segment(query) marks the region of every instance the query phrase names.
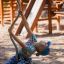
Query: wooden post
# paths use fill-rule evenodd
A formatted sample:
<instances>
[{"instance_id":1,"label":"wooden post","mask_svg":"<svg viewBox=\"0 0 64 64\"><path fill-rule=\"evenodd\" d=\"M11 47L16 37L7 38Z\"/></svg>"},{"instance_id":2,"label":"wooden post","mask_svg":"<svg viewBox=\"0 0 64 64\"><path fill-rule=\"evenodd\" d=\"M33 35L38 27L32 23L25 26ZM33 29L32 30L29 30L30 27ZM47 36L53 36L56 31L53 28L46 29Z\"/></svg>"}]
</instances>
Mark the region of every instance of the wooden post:
<instances>
[{"instance_id":1,"label":"wooden post","mask_svg":"<svg viewBox=\"0 0 64 64\"><path fill-rule=\"evenodd\" d=\"M52 21L51 14L51 2L48 0L49 1L48 6L48 15L49 25L48 23L49 30L49 34L52 34L52 23L51 19Z\"/></svg>"},{"instance_id":2,"label":"wooden post","mask_svg":"<svg viewBox=\"0 0 64 64\"><path fill-rule=\"evenodd\" d=\"M3 15L3 0L0 0L0 10L1 18L1 22L2 26L4 26Z\"/></svg>"}]
</instances>

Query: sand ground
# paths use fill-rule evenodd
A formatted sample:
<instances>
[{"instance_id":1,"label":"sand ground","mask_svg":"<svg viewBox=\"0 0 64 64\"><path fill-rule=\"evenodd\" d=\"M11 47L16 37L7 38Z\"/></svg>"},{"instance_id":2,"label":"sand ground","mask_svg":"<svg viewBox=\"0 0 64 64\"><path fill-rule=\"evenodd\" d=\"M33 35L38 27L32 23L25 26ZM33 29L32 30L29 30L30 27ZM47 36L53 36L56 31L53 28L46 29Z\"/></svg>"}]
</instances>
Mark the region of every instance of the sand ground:
<instances>
[{"instance_id":1,"label":"sand ground","mask_svg":"<svg viewBox=\"0 0 64 64\"><path fill-rule=\"evenodd\" d=\"M50 45L51 50L50 55L46 56L41 56L37 57L34 55L32 56L33 60L33 64L64 64L64 45L58 45L60 43L64 43L64 35L61 35L57 36L49 36L41 38L39 38L40 40L51 41L52 43L51 47ZM4 25L4 26L3 28L0 24L0 64L4 64L6 60L13 56L15 53L15 49L10 39L8 31L9 25ZM53 43L57 44L57 45L53 45Z\"/></svg>"}]
</instances>

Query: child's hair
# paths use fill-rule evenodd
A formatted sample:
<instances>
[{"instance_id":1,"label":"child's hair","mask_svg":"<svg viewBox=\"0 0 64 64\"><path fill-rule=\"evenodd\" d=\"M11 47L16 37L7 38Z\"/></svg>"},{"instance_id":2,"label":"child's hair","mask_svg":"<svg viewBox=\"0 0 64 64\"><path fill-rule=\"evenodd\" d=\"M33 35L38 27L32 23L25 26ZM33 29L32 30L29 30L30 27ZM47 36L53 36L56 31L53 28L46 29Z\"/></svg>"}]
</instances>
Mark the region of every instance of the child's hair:
<instances>
[{"instance_id":1,"label":"child's hair","mask_svg":"<svg viewBox=\"0 0 64 64\"><path fill-rule=\"evenodd\" d=\"M41 41L36 43L35 42L35 47L37 52L41 51L42 50L46 47L46 42L45 41Z\"/></svg>"}]
</instances>

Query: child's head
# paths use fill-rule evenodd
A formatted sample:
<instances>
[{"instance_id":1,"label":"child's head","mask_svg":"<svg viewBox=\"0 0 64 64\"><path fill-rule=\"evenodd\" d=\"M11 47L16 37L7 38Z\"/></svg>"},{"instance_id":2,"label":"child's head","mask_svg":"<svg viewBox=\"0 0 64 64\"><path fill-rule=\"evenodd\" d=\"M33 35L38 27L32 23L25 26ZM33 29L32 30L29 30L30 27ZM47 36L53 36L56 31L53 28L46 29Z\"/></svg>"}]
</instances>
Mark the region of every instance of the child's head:
<instances>
[{"instance_id":1,"label":"child's head","mask_svg":"<svg viewBox=\"0 0 64 64\"><path fill-rule=\"evenodd\" d=\"M25 57L30 57L33 53L32 49L35 48L36 52L37 50L38 55L47 55L49 52L49 48L50 42L47 42L47 43L44 41L40 41L40 42L33 44L35 45L30 47L32 48L22 48L22 51ZM44 54L43 52L44 50ZM46 53L45 54L45 52L46 52Z\"/></svg>"},{"instance_id":2,"label":"child's head","mask_svg":"<svg viewBox=\"0 0 64 64\"><path fill-rule=\"evenodd\" d=\"M37 51L38 52L42 51L46 46L46 42L42 41L41 41L37 43L36 42L35 47Z\"/></svg>"},{"instance_id":3,"label":"child's head","mask_svg":"<svg viewBox=\"0 0 64 64\"><path fill-rule=\"evenodd\" d=\"M45 41L41 41L35 44L35 46L36 50L38 54L37 55L41 54L42 56L44 51L45 54L44 55L47 53L49 53L49 47L51 42L47 42L47 44Z\"/></svg>"},{"instance_id":4,"label":"child's head","mask_svg":"<svg viewBox=\"0 0 64 64\"><path fill-rule=\"evenodd\" d=\"M43 41L39 41L41 42L35 43L36 44L29 46L31 47L22 48L22 52L25 57L28 57L32 55L33 53L34 48L36 50L34 51L41 52L43 50L45 49L43 48L47 47L45 45L47 44Z\"/></svg>"}]
</instances>

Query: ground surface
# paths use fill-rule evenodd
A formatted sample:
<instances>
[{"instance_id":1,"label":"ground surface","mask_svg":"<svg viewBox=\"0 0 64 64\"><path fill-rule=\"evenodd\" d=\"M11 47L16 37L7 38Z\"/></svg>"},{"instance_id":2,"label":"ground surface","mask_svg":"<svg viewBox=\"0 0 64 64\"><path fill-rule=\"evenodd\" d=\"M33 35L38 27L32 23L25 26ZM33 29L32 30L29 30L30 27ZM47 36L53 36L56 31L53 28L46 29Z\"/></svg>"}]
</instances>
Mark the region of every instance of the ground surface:
<instances>
[{"instance_id":1,"label":"ground surface","mask_svg":"<svg viewBox=\"0 0 64 64\"><path fill-rule=\"evenodd\" d=\"M8 29L9 26L7 25L6 24L3 28L0 24L0 64L4 64L7 59L11 57L11 56L15 54L15 50L13 45L11 41L9 36ZM37 57L34 55L32 56L33 60L33 64L64 64L64 52L63 48L64 50L64 45L55 45L57 46L53 45L55 46L51 45L50 49L51 47L51 51L50 55L43 57L45 56L41 56ZM58 36L54 36L41 38L39 39L42 40L48 41L49 40L53 43L58 43L56 44L60 43L64 43L64 36L62 35ZM53 50L54 49L56 50Z\"/></svg>"}]
</instances>

